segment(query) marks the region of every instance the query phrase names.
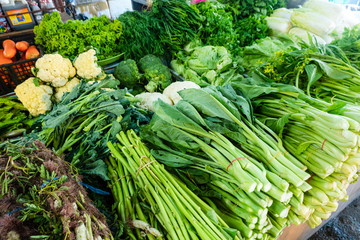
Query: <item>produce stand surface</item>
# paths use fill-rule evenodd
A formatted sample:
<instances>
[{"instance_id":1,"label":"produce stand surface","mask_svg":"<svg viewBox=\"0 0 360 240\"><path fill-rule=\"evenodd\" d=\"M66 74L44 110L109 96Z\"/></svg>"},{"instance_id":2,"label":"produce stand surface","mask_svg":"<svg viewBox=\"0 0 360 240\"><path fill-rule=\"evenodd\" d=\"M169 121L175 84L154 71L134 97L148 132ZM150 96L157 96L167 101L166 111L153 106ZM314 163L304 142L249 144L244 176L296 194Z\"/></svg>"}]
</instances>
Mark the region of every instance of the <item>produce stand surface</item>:
<instances>
[{"instance_id":1,"label":"produce stand surface","mask_svg":"<svg viewBox=\"0 0 360 240\"><path fill-rule=\"evenodd\" d=\"M284 229L283 234L277 239L280 240L304 240L308 239L325 225L339 214L349 205L357 198L360 196L360 181L356 181L358 182L352 184L348 187L347 192L349 196L349 200L347 201L339 201L339 206L336 212L333 212L330 218L326 220L323 221L319 226L314 229L310 228L306 223L296 226L292 225Z\"/></svg>"}]
</instances>

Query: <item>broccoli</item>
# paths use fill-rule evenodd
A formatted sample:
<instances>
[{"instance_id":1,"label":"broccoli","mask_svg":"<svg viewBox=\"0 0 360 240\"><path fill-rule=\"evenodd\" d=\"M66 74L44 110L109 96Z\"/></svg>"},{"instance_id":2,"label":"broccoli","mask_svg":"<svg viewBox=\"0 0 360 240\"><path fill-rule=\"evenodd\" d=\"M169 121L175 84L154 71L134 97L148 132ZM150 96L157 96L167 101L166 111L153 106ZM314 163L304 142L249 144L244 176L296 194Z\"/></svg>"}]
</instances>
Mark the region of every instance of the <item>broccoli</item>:
<instances>
[{"instance_id":1,"label":"broccoli","mask_svg":"<svg viewBox=\"0 0 360 240\"><path fill-rule=\"evenodd\" d=\"M163 65L163 63L160 58L157 57L151 54L149 54L140 59L139 64L140 69L145 72L145 69L151 68L152 66L157 65Z\"/></svg>"},{"instance_id":2,"label":"broccoli","mask_svg":"<svg viewBox=\"0 0 360 240\"><path fill-rule=\"evenodd\" d=\"M144 88L150 92L155 92L158 90L162 90L166 88L167 86L171 84L171 74L169 68L163 64L161 60L157 57L153 55L146 55L146 56L141 59L140 58L139 64L140 70L144 72L144 75L148 83Z\"/></svg>"},{"instance_id":3,"label":"broccoli","mask_svg":"<svg viewBox=\"0 0 360 240\"><path fill-rule=\"evenodd\" d=\"M120 86L124 88L125 87L129 88L130 89L135 89L141 87L143 87L143 83L141 82L142 76L139 72L139 70L135 61L131 59L127 59L127 60L120 62L118 66L116 68L114 74L115 78L116 78L121 81L120 82Z\"/></svg>"}]
</instances>

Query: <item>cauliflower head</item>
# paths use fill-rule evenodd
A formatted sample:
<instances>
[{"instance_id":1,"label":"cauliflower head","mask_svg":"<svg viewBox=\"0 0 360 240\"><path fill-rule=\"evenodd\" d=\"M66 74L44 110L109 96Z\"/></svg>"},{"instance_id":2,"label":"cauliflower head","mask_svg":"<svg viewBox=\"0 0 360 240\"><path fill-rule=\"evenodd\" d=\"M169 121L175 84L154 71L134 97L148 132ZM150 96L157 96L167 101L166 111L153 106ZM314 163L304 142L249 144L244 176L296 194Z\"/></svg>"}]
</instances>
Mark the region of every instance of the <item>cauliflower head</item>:
<instances>
[{"instance_id":1,"label":"cauliflower head","mask_svg":"<svg viewBox=\"0 0 360 240\"><path fill-rule=\"evenodd\" d=\"M63 95L67 92L71 92L74 87L80 83L80 81L77 77L74 78L66 83L64 86L55 89L55 93L56 92L54 95L56 102L60 102L62 98Z\"/></svg>"},{"instance_id":2,"label":"cauliflower head","mask_svg":"<svg viewBox=\"0 0 360 240\"><path fill-rule=\"evenodd\" d=\"M46 113L47 111L51 110L52 106L51 98L53 93L53 89L49 86L45 85L36 86L34 83L34 78L30 78L25 81L17 86L14 91L17 96L24 106L29 111L31 115L35 116Z\"/></svg>"},{"instance_id":3,"label":"cauliflower head","mask_svg":"<svg viewBox=\"0 0 360 240\"><path fill-rule=\"evenodd\" d=\"M166 96L160 93L156 92L152 93L147 92L143 93L142 93L135 96L136 98L140 98L141 100L138 104L139 107L150 111L154 112L154 108L153 103L159 99L160 99L164 102L170 105L173 105L171 100Z\"/></svg>"},{"instance_id":4,"label":"cauliflower head","mask_svg":"<svg viewBox=\"0 0 360 240\"><path fill-rule=\"evenodd\" d=\"M200 89L200 86L193 82L189 81L177 81L179 82L174 82L164 89L163 94L164 95L166 96L175 104L182 99L178 92L182 90L191 88Z\"/></svg>"},{"instance_id":5,"label":"cauliflower head","mask_svg":"<svg viewBox=\"0 0 360 240\"><path fill-rule=\"evenodd\" d=\"M96 52L93 48L81 54L75 59L74 65L77 71L78 76L87 79L93 79L97 77L102 73L102 69L98 65L96 62L97 61L97 57L95 56Z\"/></svg>"},{"instance_id":6,"label":"cauliflower head","mask_svg":"<svg viewBox=\"0 0 360 240\"><path fill-rule=\"evenodd\" d=\"M44 82L49 83L54 87L59 87L63 86L67 83L68 79L74 77L76 73L76 71L72 64L70 60L66 58L64 58L59 54L46 54L40 58L36 61L35 66L38 70L36 75L40 80Z\"/></svg>"}]
</instances>

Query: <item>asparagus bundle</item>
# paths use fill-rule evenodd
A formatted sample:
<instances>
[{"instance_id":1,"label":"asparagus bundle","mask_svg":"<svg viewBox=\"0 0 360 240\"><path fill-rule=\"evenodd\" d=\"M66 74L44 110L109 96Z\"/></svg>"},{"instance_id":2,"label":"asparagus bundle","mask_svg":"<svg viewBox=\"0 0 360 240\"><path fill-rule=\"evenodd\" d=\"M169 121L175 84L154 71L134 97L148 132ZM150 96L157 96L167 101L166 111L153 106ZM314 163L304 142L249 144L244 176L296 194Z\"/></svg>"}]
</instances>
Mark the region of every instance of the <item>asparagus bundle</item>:
<instances>
[{"instance_id":1,"label":"asparagus bundle","mask_svg":"<svg viewBox=\"0 0 360 240\"><path fill-rule=\"evenodd\" d=\"M134 190L138 192L140 198L150 206L151 211L164 229L164 233L147 231L148 236L169 238L174 240L177 239L239 239L235 230L229 229L227 224L219 217L211 207L200 199L192 192L178 179L165 170L163 165L158 163L141 141L141 139L131 130L126 133L122 132L116 136L120 143L113 144L109 141L108 146L114 159L110 158L109 171L117 174L120 179L124 177L132 179L134 186ZM137 207L136 212L128 213L124 212L123 206L119 206L119 214L133 222L133 216L147 223L151 222L145 216L141 216L141 212ZM120 200L119 204L125 204L124 207L129 206L129 199L133 200L134 198L130 191L127 199L123 198L124 202ZM122 193L113 184L113 192L117 199L122 199ZM134 235L135 239L140 236L137 232L129 235ZM154 229L153 226L147 229ZM127 171L129 175L124 175Z\"/></svg>"},{"instance_id":2,"label":"asparagus bundle","mask_svg":"<svg viewBox=\"0 0 360 240\"><path fill-rule=\"evenodd\" d=\"M57 156L50 150L46 148L44 144L39 141L29 143L25 143L9 144L4 154L0 156L0 167L1 171L0 180L1 191L0 206L0 239L32 239L39 238L43 239L90 240L113 239L110 230L107 225L105 217L91 203L84 188L80 185L78 176L74 175L70 167L64 160Z\"/></svg>"}]
</instances>

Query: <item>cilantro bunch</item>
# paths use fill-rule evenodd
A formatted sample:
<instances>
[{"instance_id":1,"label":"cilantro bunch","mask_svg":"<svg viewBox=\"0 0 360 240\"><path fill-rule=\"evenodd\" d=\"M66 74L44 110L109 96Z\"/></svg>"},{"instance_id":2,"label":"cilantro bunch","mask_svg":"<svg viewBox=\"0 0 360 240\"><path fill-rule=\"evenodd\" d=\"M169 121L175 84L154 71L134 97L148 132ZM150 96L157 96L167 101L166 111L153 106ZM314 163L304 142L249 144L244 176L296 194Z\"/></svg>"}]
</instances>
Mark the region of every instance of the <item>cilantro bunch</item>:
<instances>
[{"instance_id":1,"label":"cilantro bunch","mask_svg":"<svg viewBox=\"0 0 360 240\"><path fill-rule=\"evenodd\" d=\"M116 19L112 22L104 15L100 17L94 17L86 21L81 21L77 20L64 23L61 20L60 14L54 11L51 15L47 14L44 17L40 25L34 27L35 39L35 43L41 45L46 53L50 53L57 52L65 57L74 58L89 47L94 47L98 52L97 56L99 61L116 55L121 52L120 44L122 40L123 30L121 22Z\"/></svg>"}]
</instances>

